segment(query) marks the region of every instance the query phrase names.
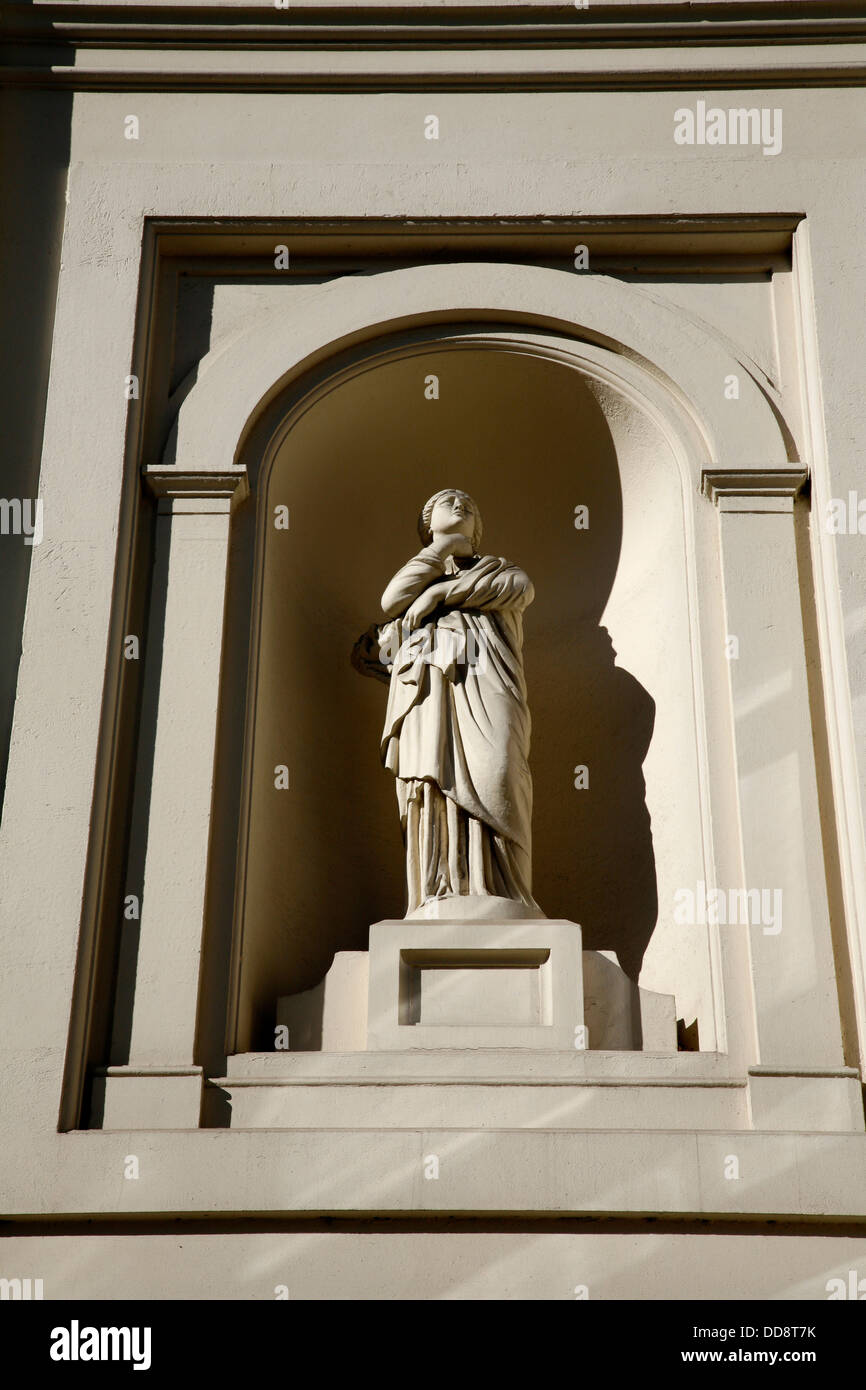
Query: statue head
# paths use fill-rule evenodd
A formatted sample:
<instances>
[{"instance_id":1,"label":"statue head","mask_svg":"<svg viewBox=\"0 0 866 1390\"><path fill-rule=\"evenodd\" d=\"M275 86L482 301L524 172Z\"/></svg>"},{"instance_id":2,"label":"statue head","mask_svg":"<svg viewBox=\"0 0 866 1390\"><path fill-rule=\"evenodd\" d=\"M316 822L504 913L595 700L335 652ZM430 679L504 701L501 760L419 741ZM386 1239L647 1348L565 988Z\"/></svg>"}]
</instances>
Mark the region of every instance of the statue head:
<instances>
[{"instance_id":1,"label":"statue head","mask_svg":"<svg viewBox=\"0 0 866 1390\"><path fill-rule=\"evenodd\" d=\"M473 550L477 553L482 535L482 520L477 505L467 493L459 489L449 488L437 492L425 504L419 516L418 531L424 545L429 545L435 531L463 535L470 540Z\"/></svg>"}]
</instances>

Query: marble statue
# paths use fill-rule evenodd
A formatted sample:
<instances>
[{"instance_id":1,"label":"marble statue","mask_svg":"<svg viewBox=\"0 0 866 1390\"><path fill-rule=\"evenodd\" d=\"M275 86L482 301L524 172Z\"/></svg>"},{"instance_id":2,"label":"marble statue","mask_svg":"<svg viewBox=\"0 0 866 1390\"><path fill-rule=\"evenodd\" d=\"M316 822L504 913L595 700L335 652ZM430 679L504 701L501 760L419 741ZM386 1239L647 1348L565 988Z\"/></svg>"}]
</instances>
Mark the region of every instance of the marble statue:
<instances>
[{"instance_id":1,"label":"marble statue","mask_svg":"<svg viewBox=\"0 0 866 1390\"><path fill-rule=\"evenodd\" d=\"M531 831L532 787L529 766L530 722L522 658L522 613L534 598L533 584L522 570L505 559L479 553L483 524L476 504L464 491L451 488L436 493L424 506L417 524L423 547L391 578L381 599L386 625L372 628L357 645L352 659L359 670L388 679L389 694L381 745L382 763L394 774L405 846L409 917L543 917L531 894Z\"/></svg>"}]
</instances>

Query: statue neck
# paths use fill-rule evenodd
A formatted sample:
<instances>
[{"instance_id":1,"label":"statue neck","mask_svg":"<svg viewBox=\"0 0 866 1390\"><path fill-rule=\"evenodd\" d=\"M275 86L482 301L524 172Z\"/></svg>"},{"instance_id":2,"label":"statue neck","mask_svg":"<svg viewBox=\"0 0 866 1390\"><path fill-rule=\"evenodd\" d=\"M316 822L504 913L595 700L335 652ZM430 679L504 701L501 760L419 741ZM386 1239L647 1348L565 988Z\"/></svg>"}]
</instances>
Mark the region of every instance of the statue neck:
<instances>
[{"instance_id":1,"label":"statue neck","mask_svg":"<svg viewBox=\"0 0 866 1390\"><path fill-rule=\"evenodd\" d=\"M445 572L449 574L455 575L477 563L479 556L475 554L465 556L455 556L451 555L446 558L445 565Z\"/></svg>"}]
</instances>

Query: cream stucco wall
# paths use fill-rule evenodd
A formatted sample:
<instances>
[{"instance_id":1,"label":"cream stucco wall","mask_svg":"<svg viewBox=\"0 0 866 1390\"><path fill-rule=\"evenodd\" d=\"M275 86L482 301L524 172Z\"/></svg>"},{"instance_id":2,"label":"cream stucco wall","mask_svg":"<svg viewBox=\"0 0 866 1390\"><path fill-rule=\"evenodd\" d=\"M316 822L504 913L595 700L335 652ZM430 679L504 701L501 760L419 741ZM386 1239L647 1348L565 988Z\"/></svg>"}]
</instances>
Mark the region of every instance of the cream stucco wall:
<instances>
[{"instance_id":1,"label":"cream stucco wall","mask_svg":"<svg viewBox=\"0 0 866 1390\"><path fill-rule=\"evenodd\" d=\"M383 1296L456 1297L566 1297L580 1283L601 1297L826 1297L826 1279L866 1258L845 1222L863 1222L866 1167L859 1068L866 1053L866 537L826 532L827 503L866 488L862 334L862 35L840 45L818 25L807 44L766 39L672 44L661 5L649 46L567 43L392 46L362 5L342 6L375 34L373 49L284 48L270 14L264 47L185 48L168 34L157 46L128 47L123 26L136 7L102 5L107 39L52 67L31 36L75 7L12 7L19 37L3 98L15 121L4 158L14 190L3 306L16 368L2 494L42 497L45 537L37 547L3 534L0 558L12 595L0 659L10 744L0 834L0 1212L13 1218L140 1218L100 1238L34 1226L0 1241L1 1272L45 1276L47 1292L93 1296L145 1296L271 1297L278 1282L330 1299L367 1293L371 1258ZM254 564L242 518L258 506L256 469L297 394L384 336L480 320L569 340L613 362L649 405L634 411L610 382L594 388L624 472L622 562L605 616L622 663L663 706L644 771L666 898L710 860L720 885L768 864L791 885L791 917L777 942L735 929L650 946L642 983L669 992L673 968L685 978L683 1013L705 1012L708 1057L677 1054L673 1106L702 1117L686 1128L466 1129L453 1187L420 1180L443 1092L421 1125L399 1088L377 1132L197 1130L201 1066L216 1088L236 1050L230 997L241 982L235 890L248 652L238 634ZM508 1212L791 1221L789 1235L749 1238L755 1263L736 1258L745 1237L720 1230L516 1233L501 1215ZM700 100L783 111L783 150L676 145L673 112ZM157 1118L131 1133L85 1128L92 1068L139 1059ZM497 448L509 451L517 501L493 500L488 531L524 561L518 443L501 419L477 485L488 486ZM332 1215L395 1215L416 1226L389 1234L285 1232L280 1223ZM786 469L809 477L806 499L759 516L742 481ZM320 976L329 949L359 945L365 924L340 910L321 943L301 945L298 989ZM448 417L394 491L396 510L433 481L436 449L461 438L461 419ZM363 1078L280 1073L279 1085L316 1084L322 1113L344 1095L364 1114ZM168 1214L223 1213L227 1225L175 1248L156 1223ZM647 548L644 513L682 529L675 568ZM421 1222L495 1211L501 1230L456 1235ZM376 598L377 556L338 621L348 632ZM720 653L732 616L758 659L731 672ZM557 731L540 735L541 789L555 780ZM664 656L638 604L645 593L664 607ZM117 921L124 893L139 893L149 876L139 927ZM553 896L575 890L542 848L538 862ZM742 1149L750 1161L743 1184L722 1181L724 1155ZM663 1078L641 1060L618 1080L647 1092ZM559 444L541 386L533 401L550 454ZM181 808L183 838L147 818L160 805ZM411 409L393 403L389 440L418 429ZM553 835L554 799L542 790L538 836ZM389 404L384 378L363 407L381 420ZM281 282L272 248L285 242L298 256ZM141 663L123 662L122 636L145 637ZM242 1213L261 1213L268 1229L230 1233ZM312 875L302 912L329 909ZM574 272L569 253L587 242L590 272ZM142 1155L142 1179L123 1180L127 1154ZM352 431L349 387L346 418L327 421L339 440ZM337 1246L347 1280L338 1288L327 1274ZM674 762L682 729L692 738L687 765ZM326 428L308 446L324 449L340 489ZM725 399L728 370L740 373L740 399ZM514 385L558 371L533 362ZM184 499L172 494L171 468L186 474ZM373 893L366 918L393 914ZM823 1223L821 1240L802 1235L804 1220ZM428 114L439 116L439 139L424 138ZM580 757L562 748L563 779ZM304 749L290 759L304 786ZM282 885L274 911L294 907Z\"/></svg>"}]
</instances>

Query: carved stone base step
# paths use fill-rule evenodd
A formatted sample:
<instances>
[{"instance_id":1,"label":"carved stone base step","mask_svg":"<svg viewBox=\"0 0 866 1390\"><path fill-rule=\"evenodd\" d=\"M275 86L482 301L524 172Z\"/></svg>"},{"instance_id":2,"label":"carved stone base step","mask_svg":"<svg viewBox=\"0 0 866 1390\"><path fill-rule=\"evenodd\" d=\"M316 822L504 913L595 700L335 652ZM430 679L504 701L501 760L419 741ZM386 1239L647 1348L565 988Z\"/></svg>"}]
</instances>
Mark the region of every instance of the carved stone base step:
<instances>
[{"instance_id":1,"label":"carved stone base step","mask_svg":"<svg viewBox=\"0 0 866 1390\"><path fill-rule=\"evenodd\" d=\"M575 923L544 920L529 922L478 923L386 921L371 927L371 952L338 952L325 978L313 989L278 1000L276 1022L288 1030L287 1048L291 1051L353 1052L380 1048L497 1047L677 1052L675 998L641 989L623 973L611 953L580 950L580 929Z\"/></svg>"},{"instance_id":2,"label":"carved stone base step","mask_svg":"<svg viewBox=\"0 0 866 1390\"><path fill-rule=\"evenodd\" d=\"M859 1078L853 1069L787 1073L756 1067L738 1074L728 1056L719 1053L565 1052L522 1049L443 1049L341 1053L285 1052L239 1054L227 1060L227 1076L206 1082L203 1125L250 1129L419 1130L443 1129L455 1132L517 1129L611 1131L804 1131L864 1133Z\"/></svg>"}]
</instances>

